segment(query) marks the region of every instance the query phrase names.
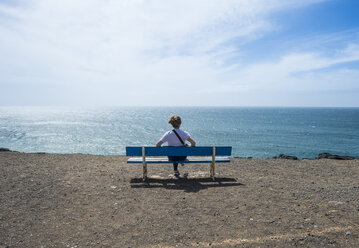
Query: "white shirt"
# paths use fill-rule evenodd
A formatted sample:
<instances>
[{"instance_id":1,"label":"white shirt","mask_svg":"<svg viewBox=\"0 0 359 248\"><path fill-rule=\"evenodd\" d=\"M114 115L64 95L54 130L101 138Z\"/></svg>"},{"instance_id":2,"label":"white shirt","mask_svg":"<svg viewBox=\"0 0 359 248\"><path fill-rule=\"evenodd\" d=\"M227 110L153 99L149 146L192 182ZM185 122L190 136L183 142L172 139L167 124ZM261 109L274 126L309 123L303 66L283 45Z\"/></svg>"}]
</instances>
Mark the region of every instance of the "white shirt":
<instances>
[{"instance_id":1,"label":"white shirt","mask_svg":"<svg viewBox=\"0 0 359 248\"><path fill-rule=\"evenodd\" d=\"M168 146L183 146L183 145L174 132L172 130L165 133L160 140L162 143L168 142ZM179 129L175 129L178 135L180 136L184 143L185 143L188 138L190 138L190 134L187 132Z\"/></svg>"}]
</instances>

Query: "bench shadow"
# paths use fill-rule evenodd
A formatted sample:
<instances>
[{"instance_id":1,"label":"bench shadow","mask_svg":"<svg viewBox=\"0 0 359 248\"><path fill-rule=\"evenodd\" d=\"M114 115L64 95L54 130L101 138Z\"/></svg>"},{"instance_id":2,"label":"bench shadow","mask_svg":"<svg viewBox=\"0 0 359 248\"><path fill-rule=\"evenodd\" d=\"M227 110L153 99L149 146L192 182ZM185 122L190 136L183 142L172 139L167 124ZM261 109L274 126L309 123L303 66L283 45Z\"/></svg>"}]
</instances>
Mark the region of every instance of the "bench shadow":
<instances>
[{"instance_id":1,"label":"bench shadow","mask_svg":"<svg viewBox=\"0 0 359 248\"><path fill-rule=\"evenodd\" d=\"M130 182L132 188L163 188L171 190L183 190L187 193L195 193L200 191L206 189L214 187L229 187L244 186L244 184L240 183L234 178L229 178L224 177L220 178L216 178L213 181L212 178L167 178L169 179L161 178L162 179L156 178L148 178L144 182L142 178L132 178Z\"/></svg>"}]
</instances>

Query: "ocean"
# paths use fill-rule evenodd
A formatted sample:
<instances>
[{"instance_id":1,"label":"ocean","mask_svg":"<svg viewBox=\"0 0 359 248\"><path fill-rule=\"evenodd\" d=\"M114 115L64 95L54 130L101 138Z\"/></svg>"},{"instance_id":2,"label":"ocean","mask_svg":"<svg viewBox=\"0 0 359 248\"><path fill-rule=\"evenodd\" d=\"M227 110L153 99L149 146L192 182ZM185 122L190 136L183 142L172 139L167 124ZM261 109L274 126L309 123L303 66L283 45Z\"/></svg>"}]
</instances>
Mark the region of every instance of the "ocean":
<instances>
[{"instance_id":1,"label":"ocean","mask_svg":"<svg viewBox=\"0 0 359 248\"><path fill-rule=\"evenodd\" d=\"M172 129L167 123L168 117L172 114L180 115L182 119L182 129L188 131L199 146L233 146L232 155L241 157L267 158L283 154L296 156L300 158L315 158L319 153L326 152L334 154L359 157L359 108L307 108L253 107L91 107L0 107L0 147L22 152L75 153L110 155L125 155L125 146L153 146L164 132Z\"/></svg>"}]
</instances>

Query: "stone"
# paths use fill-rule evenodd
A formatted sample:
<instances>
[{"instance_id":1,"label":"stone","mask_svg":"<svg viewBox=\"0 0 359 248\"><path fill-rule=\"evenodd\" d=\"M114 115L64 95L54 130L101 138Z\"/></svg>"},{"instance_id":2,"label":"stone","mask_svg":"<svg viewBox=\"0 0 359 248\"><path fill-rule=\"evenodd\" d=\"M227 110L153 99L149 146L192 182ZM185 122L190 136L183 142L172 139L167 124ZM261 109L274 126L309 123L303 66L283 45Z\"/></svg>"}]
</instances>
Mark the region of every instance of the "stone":
<instances>
[{"instance_id":1,"label":"stone","mask_svg":"<svg viewBox=\"0 0 359 248\"><path fill-rule=\"evenodd\" d=\"M356 158L351 156L346 156L336 155L328 153L322 153L318 154L318 159L328 159L345 160L352 160Z\"/></svg>"},{"instance_id":2,"label":"stone","mask_svg":"<svg viewBox=\"0 0 359 248\"><path fill-rule=\"evenodd\" d=\"M276 158L282 159L297 160L299 159L295 156L293 156L282 154L278 155L280 156L276 156L272 158L278 159Z\"/></svg>"},{"instance_id":3,"label":"stone","mask_svg":"<svg viewBox=\"0 0 359 248\"><path fill-rule=\"evenodd\" d=\"M340 205L345 204L343 202L335 201L329 201L328 204L336 205Z\"/></svg>"}]
</instances>

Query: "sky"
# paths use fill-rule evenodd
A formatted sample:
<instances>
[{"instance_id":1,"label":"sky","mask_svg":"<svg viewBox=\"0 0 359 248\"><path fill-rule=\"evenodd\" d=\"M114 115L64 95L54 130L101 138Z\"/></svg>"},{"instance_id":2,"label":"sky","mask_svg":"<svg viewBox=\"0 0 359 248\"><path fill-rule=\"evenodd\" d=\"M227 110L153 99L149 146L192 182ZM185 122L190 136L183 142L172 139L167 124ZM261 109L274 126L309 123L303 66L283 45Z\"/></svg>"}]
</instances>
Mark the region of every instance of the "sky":
<instances>
[{"instance_id":1,"label":"sky","mask_svg":"<svg viewBox=\"0 0 359 248\"><path fill-rule=\"evenodd\" d=\"M0 0L0 106L238 106L359 107L359 0L148 0Z\"/></svg>"}]
</instances>

